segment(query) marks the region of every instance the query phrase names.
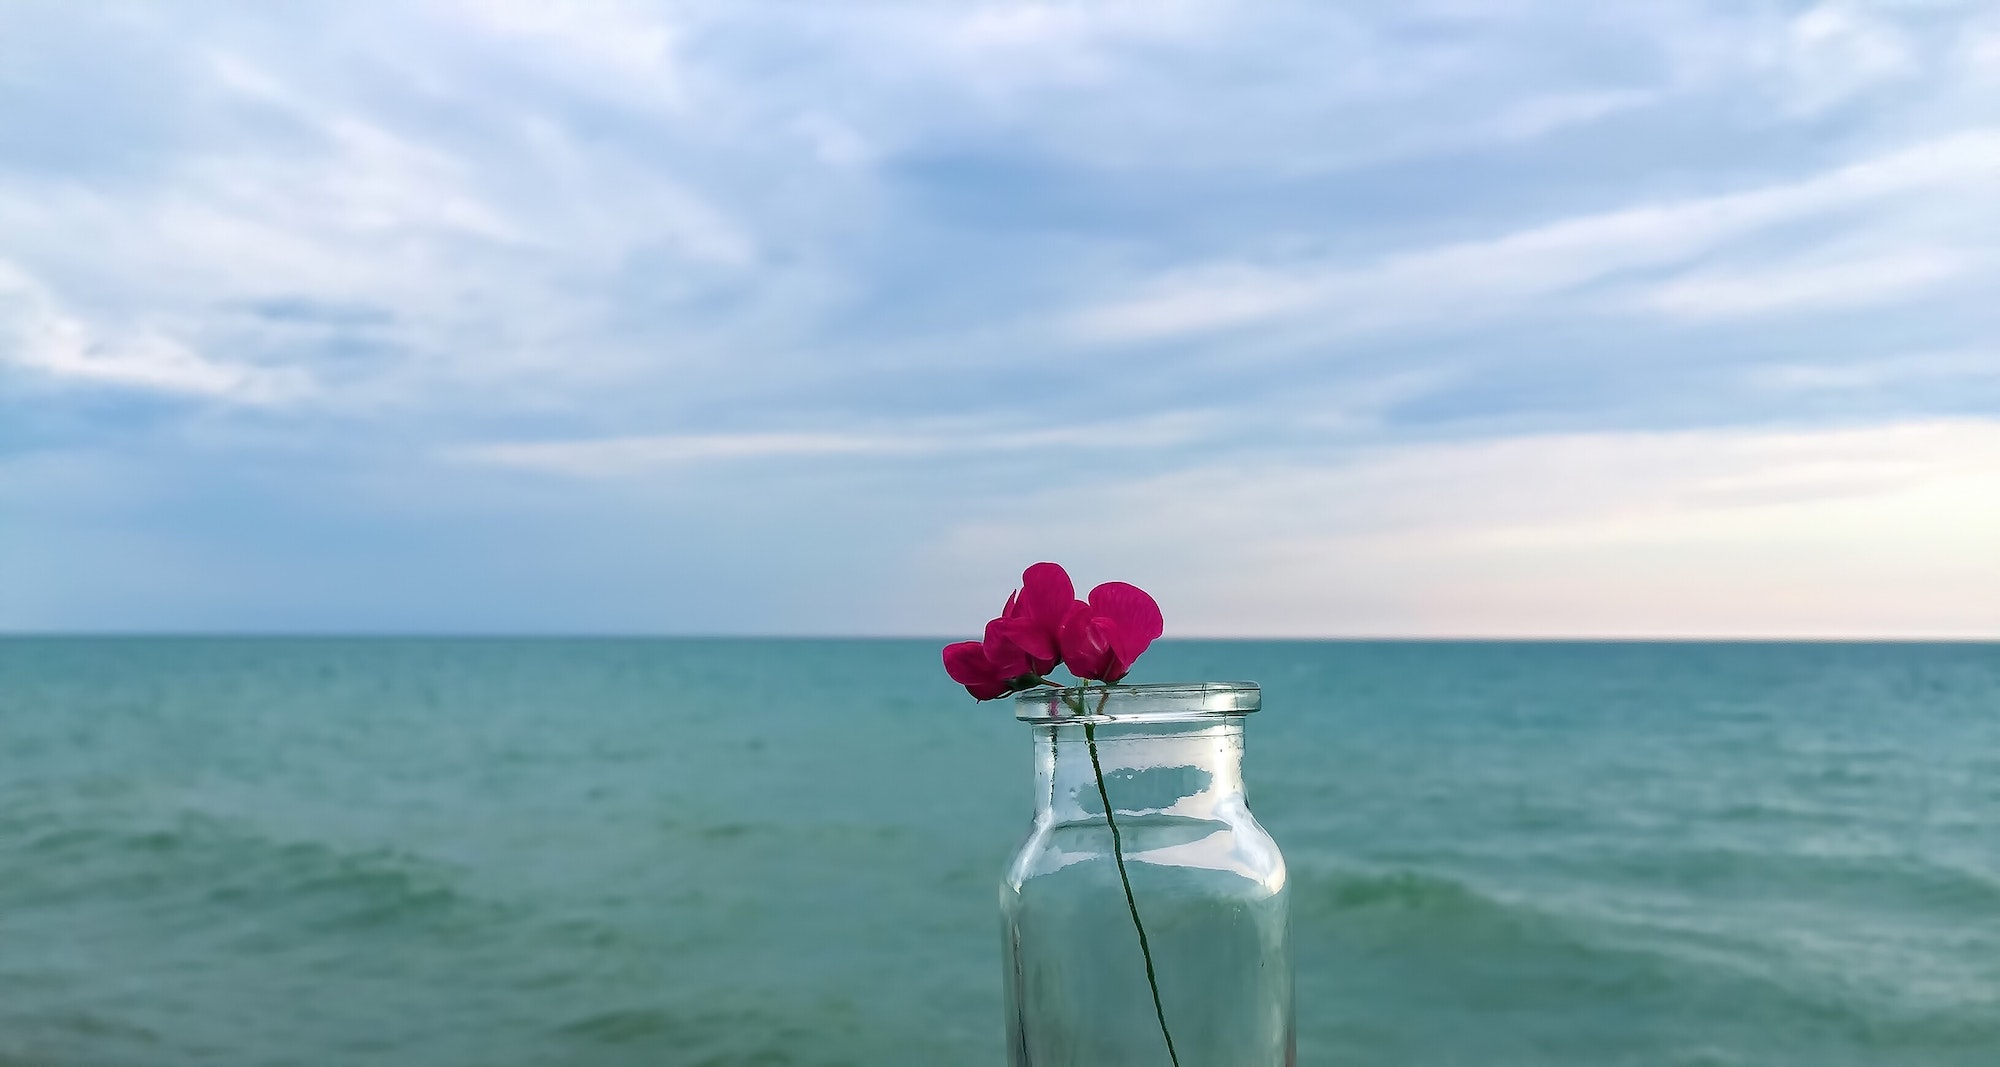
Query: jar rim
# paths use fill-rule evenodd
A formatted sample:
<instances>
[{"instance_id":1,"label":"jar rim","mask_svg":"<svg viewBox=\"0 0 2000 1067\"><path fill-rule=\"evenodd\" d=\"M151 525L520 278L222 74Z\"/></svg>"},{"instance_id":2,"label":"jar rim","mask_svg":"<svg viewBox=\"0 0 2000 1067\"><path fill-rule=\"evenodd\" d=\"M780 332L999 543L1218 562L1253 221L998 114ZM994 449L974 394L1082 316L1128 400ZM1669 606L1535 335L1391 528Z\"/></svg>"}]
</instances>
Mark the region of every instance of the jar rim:
<instances>
[{"instance_id":1,"label":"jar rim","mask_svg":"<svg viewBox=\"0 0 2000 1067\"><path fill-rule=\"evenodd\" d=\"M1212 716L1236 716L1258 711L1261 706L1261 691L1258 683L1243 681L1191 682L1031 689L1014 697L1016 718L1027 723L1118 723L1182 721ZM1063 699L1081 694L1090 713L1080 713Z\"/></svg>"}]
</instances>

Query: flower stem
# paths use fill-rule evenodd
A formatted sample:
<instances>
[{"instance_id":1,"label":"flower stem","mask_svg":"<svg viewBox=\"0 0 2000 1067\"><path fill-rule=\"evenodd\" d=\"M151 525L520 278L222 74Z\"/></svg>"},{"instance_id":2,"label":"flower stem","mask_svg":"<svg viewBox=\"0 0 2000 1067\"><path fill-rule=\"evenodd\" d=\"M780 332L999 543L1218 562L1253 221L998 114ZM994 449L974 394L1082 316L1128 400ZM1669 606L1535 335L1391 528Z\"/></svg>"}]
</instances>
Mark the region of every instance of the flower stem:
<instances>
[{"instance_id":1,"label":"flower stem","mask_svg":"<svg viewBox=\"0 0 2000 1067\"><path fill-rule=\"evenodd\" d=\"M1173 1067L1179 1067L1178 1059L1164 1013L1149 944L1126 868L1121 838L1104 778L1094 731L1095 723L1085 721L1084 732L1097 785L1112 839L1114 857L1128 907L1139 940L1154 1008ZM1104 706L1100 700L1099 711Z\"/></svg>"}]
</instances>

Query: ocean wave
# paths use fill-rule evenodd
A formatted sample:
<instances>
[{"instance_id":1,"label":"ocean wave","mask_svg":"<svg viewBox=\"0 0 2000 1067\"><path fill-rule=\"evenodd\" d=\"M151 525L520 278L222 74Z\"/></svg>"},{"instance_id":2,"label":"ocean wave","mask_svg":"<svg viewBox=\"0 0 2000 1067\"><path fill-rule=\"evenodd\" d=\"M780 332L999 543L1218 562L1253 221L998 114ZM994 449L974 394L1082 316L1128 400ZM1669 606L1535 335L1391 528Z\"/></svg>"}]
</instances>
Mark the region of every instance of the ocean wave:
<instances>
[{"instance_id":1,"label":"ocean wave","mask_svg":"<svg viewBox=\"0 0 2000 1067\"><path fill-rule=\"evenodd\" d=\"M1765 1027L1805 1028L1846 1041L1919 1056L1938 1049L2000 1047L2000 1012L1976 976L1905 941L1885 958L1843 943L1816 955L1787 944L1784 929L1737 923L1688 924L1688 916L1585 908L1552 900L1513 897L1434 870L1294 869L1295 935L1299 952L1337 960L1354 976L1367 975L1370 989L1399 988L1462 997L1466 1003L1518 1000L1543 1007L1587 1000L1598 1011L1628 1011L1643 1017L1680 1017L1685 1012L1752 1032ZM1964 884L1947 876L1942 884L1977 892L1978 878ZM1843 971L1843 964L1866 960L1866 973Z\"/></svg>"},{"instance_id":2,"label":"ocean wave","mask_svg":"<svg viewBox=\"0 0 2000 1067\"><path fill-rule=\"evenodd\" d=\"M1866 903L1878 915L1917 914L1934 917L1957 915L1981 920L2000 911L2000 877L1989 871L1899 849L1828 851L1758 847L1749 844L1686 846L1665 850L1602 846L1578 856L1550 861L1577 880L1608 887L1630 884L1724 900L1765 898Z\"/></svg>"},{"instance_id":3,"label":"ocean wave","mask_svg":"<svg viewBox=\"0 0 2000 1067\"><path fill-rule=\"evenodd\" d=\"M155 815L76 811L66 817L46 811L33 820L15 818L0 839L0 863L27 873L0 886L0 902L15 905L108 898L171 911L178 920L204 916L219 922L257 910L284 911L299 936L445 918L495 919L499 904L468 893L458 872L439 861L397 848L281 838L248 821L188 810L164 820Z\"/></svg>"},{"instance_id":4,"label":"ocean wave","mask_svg":"<svg viewBox=\"0 0 2000 1067\"><path fill-rule=\"evenodd\" d=\"M1416 870L1297 870L1292 871L1294 924L1302 945L1315 944L1347 956L1430 961L1430 966L1456 966L1459 960L1509 961L1529 969L1551 964L1564 968L1594 968L1603 960L1617 961L1612 968L1626 974L1635 971L1631 952L1603 938L1603 932L1575 916L1482 889L1469 882L1440 873Z\"/></svg>"},{"instance_id":5,"label":"ocean wave","mask_svg":"<svg viewBox=\"0 0 2000 1067\"><path fill-rule=\"evenodd\" d=\"M0 1067L79 1067L102 1060L78 1061L66 1053L59 1054L48 1050L82 1044L120 1049L123 1062L143 1062L158 1054L163 1042L161 1033L131 1021L83 1009L67 1008L21 1019L0 1012Z\"/></svg>"},{"instance_id":6,"label":"ocean wave","mask_svg":"<svg viewBox=\"0 0 2000 1067\"><path fill-rule=\"evenodd\" d=\"M801 1062L794 1054L795 1050L825 1040L825 1032L798 1019L761 1012L718 1008L688 1012L657 1006L615 1008L593 1012L558 1025L552 1035L573 1054L589 1049L616 1050L620 1059L670 1053L673 1062L703 1065L759 1064L774 1067Z\"/></svg>"},{"instance_id":7,"label":"ocean wave","mask_svg":"<svg viewBox=\"0 0 2000 1067\"><path fill-rule=\"evenodd\" d=\"M1371 871L1292 870L1294 911L1307 919L1339 920L1349 913L1364 911L1422 913L1432 918L1489 918L1522 919L1534 917L1534 912L1480 892L1463 882L1440 874L1411 870Z\"/></svg>"}]
</instances>

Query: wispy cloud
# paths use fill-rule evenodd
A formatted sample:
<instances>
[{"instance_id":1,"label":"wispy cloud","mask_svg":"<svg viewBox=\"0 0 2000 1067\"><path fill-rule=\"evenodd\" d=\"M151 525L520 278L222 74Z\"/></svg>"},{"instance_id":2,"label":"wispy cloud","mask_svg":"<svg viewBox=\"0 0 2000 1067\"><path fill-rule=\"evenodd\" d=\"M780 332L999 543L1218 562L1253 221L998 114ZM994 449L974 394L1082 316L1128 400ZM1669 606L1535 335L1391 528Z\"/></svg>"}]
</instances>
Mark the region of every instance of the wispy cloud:
<instances>
[{"instance_id":1,"label":"wispy cloud","mask_svg":"<svg viewBox=\"0 0 2000 1067\"><path fill-rule=\"evenodd\" d=\"M1907 294L1962 275L1969 268L1965 256L1955 251L1936 249L1900 249L1860 258L1822 262L1795 263L1761 269L1693 272L1651 289L1640 299L1646 305L1672 315L1706 318L1761 314L1780 310L1852 307L1898 300Z\"/></svg>"},{"instance_id":2,"label":"wispy cloud","mask_svg":"<svg viewBox=\"0 0 2000 1067\"><path fill-rule=\"evenodd\" d=\"M933 419L917 426L861 432L745 432L646 435L586 439L480 444L449 449L445 459L587 477L642 475L662 468L726 460L855 456L929 457L1037 450L1153 449L1181 445L1197 439L1213 420L1196 413L1174 413L1133 420L1098 421L1082 426L994 429L989 420L941 423Z\"/></svg>"},{"instance_id":3,"label":"wispy cloud","mask_svg":"<svg viewBox=\"0 0 2000 1067\"><path fill-rule=\"evenodd\" d=\"M1754 366L1747 377L1759 386L1782 390L1833 391L1875 389L1903 383L1987 380L2000 384L2000 349L1990 350L1899 353L1889 357L1838 363L1788 363Z\"/></svg>"},{"instance_id":4,"label":"wispy cloud","mask_svg":"<svg viewBox=\"0 0 2000 1067\"><path fill-rule=\"evenodd\" d=\"M1398 254L1361 268L1308 265L1288 269L1227 264L1183 270L1151 284L1145 294L1082 310L1069 320L1072 330L1086 340L1132 343L1307 314L1337 319L1345 330L1379 330L1438 317L1439 308L1451 308L1450 320L1521 310L1526 304L1633 271L1670 266L1763 230L1893 196L1960 196L1980 224L1991 229L2000 210L1987 192L2000 177L2000 128L1971 131L1902 149L1807 178L1724 195L1663 203L1562 220L1493 238ZM1792 296L1744 296L1734 310L1779 307L1819 290L1852 286L1872 268L1862 265L1789 280ZM1935 253L1874 264L1875 275L1907 287L1950 274L1948 254ZM1670 311L1720 306L1714 287L1662 291L1654 303Z\"/></svg>"},{"instance_id":5,"label":"wispy cloud","mask_svg":"<svg viewBox=\"0 0 2000 1067\"><path fill-rule=\"evenodd\" d=\"M690 105L677 45L678 31L666 13L622 0L574 0L559 4L536 3L531 0L452 0L432 5L443 15L465 26L505 38L516 38L530 46L515 54L550 71L578 90L592 93L609 91L618 100L655 106L671 113L683 113Z\"/></svg>"},{"instance_id":6,"label":"wispy cloud","mask_svg":"<svg viewBox=\"0 0 2000 1067\"><path fill-rule=\"evenodd\" d=\"M298 368L266 368L211 360L169 337L143 327L107 337L61 307L47 289L15 267L0 260L0 362L9 362L61 383L104 384L191 395L256 405L295 401L309 394L312 384Z\"/></svg>"},{"instance_id":7,"label":"wispy cloud","mask_svg":"<svg viewBox=\"0 0 2000 1067\"><path fill-rule=\"evenodd\" d=\"M1841 3L1822 3L1791 18L1786 33L1776 44L1773 58L1788 78L1789 105L1796 111L1819 112L1890 80L1910 77L1917 71L1920 60L1907 36L1893 23L1867 15L1860 6Z\"/></svg>"}]
</instances>

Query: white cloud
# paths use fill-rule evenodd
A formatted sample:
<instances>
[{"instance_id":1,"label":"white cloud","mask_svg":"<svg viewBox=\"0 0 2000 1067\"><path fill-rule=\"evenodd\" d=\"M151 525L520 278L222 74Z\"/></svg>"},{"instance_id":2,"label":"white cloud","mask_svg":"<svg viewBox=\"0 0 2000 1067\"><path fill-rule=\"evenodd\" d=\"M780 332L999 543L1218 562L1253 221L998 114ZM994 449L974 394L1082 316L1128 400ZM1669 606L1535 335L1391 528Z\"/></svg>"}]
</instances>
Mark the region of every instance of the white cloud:
<instances>
[{"instance_id":1,"label":"white cloud","mask_svg":"<svg viewBox=\"0 0 2000 1067\"><path fill-rule=\"evenodd\" d=\"M994 559L1062 558L1087 572L1128 576L1177 606L1174 634L1305 635L1337 634L1870 636L1981 635L2000 629L2000 422L1934 421L1861 429L1813 431L1706 431L1548 436L1370 451L1325 464L1228 461L1098 493L1084 521L1053 527L1032 520L1057 501L1032 499L960 526L924 560L923 581L948 587Z\"/></svg>"},{"instance_id":2,"label":"white cloud","mask_svg":"<svg viewBox=\"0 0 2000 1067\"><path fill-rule=\"evenodd\" d=\"M1955 380L2000 379L2000 351L1970 351L1920 352L1879 359L1869 359L1833 364L1794 363L1752 367L1746 375L1752 383L1769 389L1803 391L1870 390L1908 382L1938 382Z\"/></svg>"},{"instance_id":3,"label":"white cloud","mask_svg":"<svg viewBox=\"0 0 2000 1067\"><path fill-rule=\"evenodd\" d=\"M1085 83L1107 79L1116 68L1111 55L1117 45L1189 37L1208 24L1216 12L1213 5L1172 0L1142 4L1119 0L1095 5L1073 5L1036 2L984 4L943 8L948 18L941 24L932 23L927 11L916 24L905 28L924 38L912 59L935 55L945 60L940 70L989 90L1006 90L1051 83Z\"/></svg>"},{"instance_id":4,"label":"white cloud","mask_svg":"<svg viewBox=\"0 0 2000 1067\"><path fill-rule=\"evenodd\" d=\"M1232 263L1198 267L1159 279L1143 294L1084 309L1068 319L1069 330L1083 340L1114 342L1139 341L1241 326L1309 313L1336 320L1342 330L1355 331L1500 313L1625 272L1670 265L1766 228L1899 195L1961 195L1973 217L1989 223L1996 205L1989 192L2000 175L2000 129L1980 129L1934 140L1808 178L1738 193L1632 208L1560 221L1490 239L1401 253L1361 268L1309 264L1288 269Z\"/></svg>"},{"instance_id":5,"label":"white cloud","mask_svg":"<svg viewBox=\"0 0 2000 1067\"><path fill-rule=\"evenodd\" d=\"M1505 140L1528 140L1571 126L1595 121L1626 111L1658 102L1664 97L1661 92L1645 90L1592 90L1536 96L1508 103L1490 125L1492 133Z\"/></svg>"},{"instance_id":6,"label":"white cloud","mask_svg":"<svg viewBox=\"0 0 2000 1067\"><path fill-rule=\"evenodd\" d=\"M268 404L298 399L310 392L310 381L303 372L292 369L269 369L211 360L158 330L138 329L106 337L63 309L43 287L17 268L0 260L0 359L72 383L86 383L201 396L247 404Z\"/></svg>"},{"instance_id":7,"label":"white cloud","mask_svg":"<svg viewBox=\"0 0 2000 1067\"><path fill-rule=\"evenodd\" d=\"M2000 80L2000 17L1984 25L1969 27L1961 36L1954 50L1954 58L1963 75L1974 81L1985 82Z\"/></svg>"},{"instance_id":8,"label":"white cloud","mask_svg":"<svg viewBox=\"0 0 2000 1067\"><path fill-rule=\"evenodd\" d=\"M668 434L573 440L478 444L450 450L444 454L448 459L576 476L608 476L637 475L664 467L711 460L864 454L922 451L930 442L898 436L845 433L725 433L717 434Z\"/></svg>"},{"instance_id":9,"label":"white cloud","mask_svg":"<svg viewBox=\"0 0 2000 1067\"><path fill-rule=\"evenodd\" d=\"M498 141L439 136L407 114L366 106L298 71L206 42L196 53L219 134L188 139L137 183L107 184L0 167L0 246L37 278L38 306L53 307L94 339L58 361L56 341L41 343L39 363L73 377L241 397L302 396L317 352L306 346L261 348L270 331L246 321L244 309L271 301L362 309L375 317L366 372L329 375L311 394L321 403L428 403L468 386L515 389L523 378L560 371L579 379L617 373L619 360L660 362L658 343L630 344L606 337L607 281L643 252L662 291L755 264L754 239L705 197L627 153L588 144L557 124L531 117L501 127ZM269 369L221 372L213 351L245 351ZM277 360L302 361L281 373Z\"/></svg>"},{"instance_id":10,"label":"white cloud","mask_svg":"<svg viewBox=\"0 0 2000 1067\"><path fill-rule=\"evenodd\" d=\"M845 168L863 165L874 159L878 153L869 142L849 125L832 116L816 112L809 112L798 117L792 124L792 129L807 142L822 161L832 166Z\"/></svg>"},{"instance_id":11,"label":"white cloud","mask_svg":"<svg viewBox=\"0 0 2000 1067\"><path fill-rule=\"evenodd\" d=\"M1147 449L1185 443L1202 435L1211 420L1199 413L1174 413L1136 419L1097 422L1082 426L998 429L988 420L925 421L901 429L858 432L744 432L643 435L575 440L487 443L451 448L442 455L450 460L584 477L634 476L668 467L722 460L870 455L926 456L1052 449Z\"/></svg>"},{"instance_id":12,"label":"white cloud","mask_svg":"<svg viewBox=\"0 0 2000 1067\"><path fill-rule=\"evenodd\" d=\"M1904 249L1843 261L1791 263L1762 269L1695 272L1650 289L1639 298L1643 304L1667 314L1695 318L1716 318L1790 310L1854 307L1893 301L1963 274L1969 266L1964 255L1942 249Z\"/></svg>"},{"instance_id":13,"label":"white cloud","mask_svg":"<svg viewBox=\"0 0 2000 1067\"><path fill-rule=\"evenodd\" d=\"M490 249L525 241L517 222L474 191L471 170L464 162L361 119L338 115L312 116L319 142L310 149L279 153L260 145L189 155L141 194L116 197L68 184L43 184L28 178L0 179L0 237L64 273L124 287L161 312L181 311L191 303L221 304L273 295L310 294L319 300L400 305L433 300L455 275L446 258L456 242Z\"/></svg>"},{"instance_id":14,"label":"white cloud","mask_svg":"<svg viewBox=\"0 0 2000 1067\"><path fill-rule=\"evenodd\" d=\"M688 90L676 52L679 31L657 11L619 0L564 0L552 3L539 0L447 0L436 5L441 11L476 29L502 36L522 39L527 45L515 54L564 76L573 85L590 91L610 80L619 98L654 105L671 112L684 112L690 105Z\"/></svg>"},{"instance_id":15,"label":"white cloud","mask_svg":"<svg viewBox=\"0 0 2000 1067\"><path fill-rule=\"evenodd\" d=\"M1849 4L1825 3L1795 16L1778 46L1776 62L1789 78L1788 101L1791 108L1804 112L1819 112L1887 82L1913 74L1918 66L1914 46L1894 24L1868 17Z\"/></svg>"}]
</instances>

